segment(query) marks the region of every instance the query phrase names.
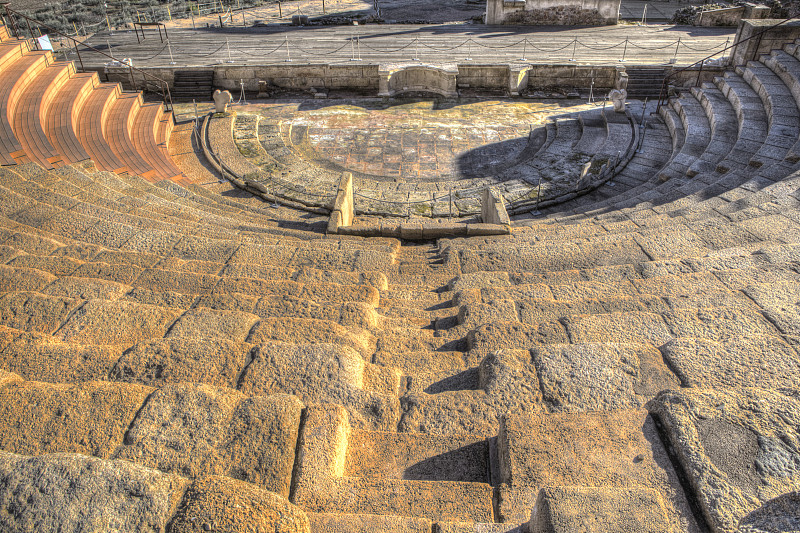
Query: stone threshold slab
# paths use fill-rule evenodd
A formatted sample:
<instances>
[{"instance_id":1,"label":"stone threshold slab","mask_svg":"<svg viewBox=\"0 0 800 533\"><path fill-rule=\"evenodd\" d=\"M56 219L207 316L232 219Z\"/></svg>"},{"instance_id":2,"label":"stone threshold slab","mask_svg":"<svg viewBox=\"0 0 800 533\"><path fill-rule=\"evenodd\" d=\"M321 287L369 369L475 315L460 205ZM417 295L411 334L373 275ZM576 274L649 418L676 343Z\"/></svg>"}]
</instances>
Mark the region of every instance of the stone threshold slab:
<instances>
[{"instance_id":1,"label":"stone threshold slab","mask_svg":"<svg viewBox=\"0 0 800 533\"><path fill-rule=\"evenodd\" d=\"M502 235L512 234L511 226L507 224L498 224L476 223L467 224L451 223L389 223L378 226L363 226L355 225L338 227L337 233L341 235L349 235L365 237L389 237L407 240L428 240L452 237L472 237Z\"/></svg>"}]
</instances>

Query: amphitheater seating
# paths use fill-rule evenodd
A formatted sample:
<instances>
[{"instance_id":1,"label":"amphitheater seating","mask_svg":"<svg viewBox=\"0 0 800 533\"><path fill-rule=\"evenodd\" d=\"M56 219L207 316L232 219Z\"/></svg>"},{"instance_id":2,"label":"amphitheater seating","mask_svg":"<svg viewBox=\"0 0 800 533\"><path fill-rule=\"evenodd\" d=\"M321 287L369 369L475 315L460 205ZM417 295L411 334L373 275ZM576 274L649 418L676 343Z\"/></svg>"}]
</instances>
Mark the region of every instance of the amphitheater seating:
<instances>
[{"instance_id":1,"label":"amphitheater seating","mask_svg":"<svg viewBox=\"0 0 800 533\"><path fill-rule=\"evenodd\" d=\"M0 511L0 529L107 528L179 531L252 529L358 533L370 531L443 533L576 531L590 517L602 531L760 531L774 519L797 519L800 355L797 301L800 254L800 121L800 46L788 46L698 88L681 92L649 120L642 148L609 183L589 194L515 221L513 235L410 243L393 239L324 235L326 217L228 196L233 191L175 183L181 173L163 146L181 134L161 107L24 49L1 32L0 70L32 73L25 83L7 82L0 173L0 502L12 501L16 514ZM607 110L549 124L536 152L560 157L576 149L608 159L635 140L629 126Z\"/></svg>"},{"instance_id":2,"label":"amphitheater seating","mask_svg":"<svg viewBox=\"0 0 800 533\"><path fill-rule=\"evenodd\" d=\"M0 71L3 81L0 85L0 100L4 108L0 116L0 143L3 153L1 163L5 165L33 161L47 169L92 158L100 169L119 173L128 172L154 181L179 177L181 173L168 156L166 148L170 130L164 122L171 122L171 112L164 113L161 104L143 104L141 94L123 92L117 84L100 83L97 75L77 74L72 64L55 62L52 53L30 50L27 42L14 40L6 32L0 39Z\"/></svg>"},{"instance_id":3,"label":"amphitheater seating","mask_svg":"<svg viewBox=\"0 0 800 533\"><path fill-rule=\"evenodd\" d=\"M728 72L725 76L670 101L670 106L661 107L660 113L673 138L673 154L652 179L639 184L620 183L613 191L613 202L602 198L611 191L603 191L574 200L572 209L566 204L552 209L550 215L560 220L573 217L577 220L604 213L635 212L652 208L662 212L679 212L682 206L713 203L718 205L723 196L748 184L748 194L791 177L797 157L798 114L797 83L797 59L783 50L776 50L758 62L752 62L736 73ZM658 134L659 124L651 120L652 133ZM779 103L773 110L772 100ZM635 165L639 162L635 157L631 163ZM795 44L786 48L795 51ZM646 158L651 151L644 151Z\"/></svg>"}]
</instances>

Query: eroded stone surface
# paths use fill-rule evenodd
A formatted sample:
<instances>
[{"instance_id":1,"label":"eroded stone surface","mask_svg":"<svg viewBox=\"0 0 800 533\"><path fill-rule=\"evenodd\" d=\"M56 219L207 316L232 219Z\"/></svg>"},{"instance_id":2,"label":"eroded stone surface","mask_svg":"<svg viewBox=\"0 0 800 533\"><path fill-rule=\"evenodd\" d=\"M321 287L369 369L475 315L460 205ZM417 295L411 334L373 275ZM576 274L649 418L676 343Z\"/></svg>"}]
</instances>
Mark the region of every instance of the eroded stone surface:
<instances>
[{"instance_id":1,"label":"eroded stone surface","mask_svg":"<svg viewBox=\"0 0 800 533\"><path fill-rule=\"evenodd\" d=\"M26 381L13 381L0 390L0 449L10 452L28 455L58 452L74 452L105 458L112 457L123 442L127 429L152 389L138 385L101 382L88 382L73 384L54 384Z\"/></svg>"},{"instance_id":2,"label":"eroded stone surface","mask_svg":"<svg viewBox=\"0 0 800 533\"><path fill-rule=\"evenodd\" d=\"M800 380L800 357L795 349L780 338L776 337L756 337L748 339L735 338L726 342L715 342L710 340L693 338L679 338L662 347L665 359L676 372L685 385L696 387L738 387L795 388Z\"/></svg>"},{"instance_id":3,"label":"eroded stone surface","mask_svg":"<svg viewBox=\"0 0 800 533\"><path fill-rule=\"evenodd\" d=\"M224 339L235 342L243 342L249 334L251 329L258 321L258 317L250 314L241 312L219 311L201 307L189 311L179 318L171 327L167 336L172 337L194 339Z\"/></svg>"},{"instance_id":4,"label":"eroded stone surface","mask_svg":"<svg viewBox=\"0 0 800 533\"><path fill-rule=\"evenodd\" d=\"M354 349L365 357L372 353L375 340L366 332L356 335L337 323L327 320L283 318L266 318L258 322L252 329L246 340L250 343L255 344L284 343L300 344L317 343L334 343Z\"/></svg>"},{"instance_id":5,"label":"eroded stone surface","mask_svg":"<svg viewBox=\"0 0 800 533\"><path fill-rule=\"evenodd\" d=\"M57 454L28 457L0 451L0 528L9 532L38 531L63 531L67 532L94 531L164 531L179 503L188 481L179 477L122 461L107 461L75 454Z\"/></svg>"},{"instance_id":6,"label":"eroded stone surface","mask_svg":"<svg viewBox=\"0 0 800 533\"><path fill-rule=\"evenodd\" d=\"M532 348L532 354L542 387L544 399L552 409L559 411L601 411L642 406L660 391L667 388L677 388L680 383L664 363L660 352L651 346L626 344L580 344L576 345L549 345Z\"/></svg>"},{"instance_id":7,"label":"eroded stone surface","mask_svg":"<svg viewBox=\"0 0 800 533\"><path fill-rule=\"evenodd\" d=\"M404 412L399 426L402 431L426 432L445 435L474 434L489 437L495 436L502 416L519 413L533 413L545 410L537 370L527 350L505 349L491 353L482 360L477 368L466 370L431 385L421 392L411 392L403 398Z\"/></svg>"},{"instance_id":8,"label":"eroded stone surface","mask_svg":"<svg viewBox=\"0 0 800 533\"><path fill-rule=\"evenodd\" d=\"M800 409L797 398L766 389L741 388L737 389L692 389L664 392L654 401L651 408L665 426L669 440L686 472L707 519L714 531L735 531L739 521L768 501L798 488L800 465L797 431Z\"/></svg>"},{"instance_id":9,"label":"eroded stone surface","mask_svg":"<svg viewBox=\"0 0 800 533\"><path fill-rule=\"evenodd\" d=\"M155 387L183 381L235 388L238 377L245 364L252 349L252 345L220 339L168 338L141 342L136 344L126 351L115 363L110 375L115 380L139 383Z\"/></svg>"},{"instance_id":10,"label":"eroded stone surface","mask_svg":"<svg viewBox=\"0 0 800 533\"><path fill-rule=\"evenodd\" d=\"M125 446L118 452L118 457L191 478L197 478L209 475L224 475L245 480L271 491L288 496L289 487L302 405L296 398L285 396L246 396L233 390L193 384L176 384L163 387L152 394L132 422L126 436Z\"/></svg>"},{"instance_id":11,"label":"eroded stone surface","mask_svg":"<svg viewBox=\"0 0 800 533\"><path fill-rule=\"evenodd\" d=\"M613 533L644 532L660 533L674 531L671 525L661 497L657 491L639 488L627 489L584 487L554 488L547 487L540 491L532 517L527 525L530 533L562 533L597 530ZM587 526L587 519L591 515L591 526Z\"/></svg>"},{"instance_id":12,"label":"eroded stone surface","mask_svg":"<svg viewBox=\"0 0 800 533\"><path fill-rule=\"evenodd\" d=\"M0 366L8 370L18 373L28 380L45 381L55 383L65 383L108 379L110 373L125 348L122 346L66 343L42 334L24 334L5 347L0 354Z\"/></svg>"},{"instance_id":13,"label":"eroded stone surface","mask_svg":"<svg viewBox=\"0 0 800 533\"><path fill-rule=\"evenodd\" d=\"M309 519L303 511L279 495L248 483L223 477L211 476L194 481L187 490L184 500L171 525L170 531L176 533L210 531L233 533L244 530L256 533L310 533Z\"/></svg>"},{"instance_id":14,"label":"eroded stone surface","mask_svg":"<svg viewBox=\"0 0 800 533\"><path fill-rule=\"evenodd\" d=\"M333 533L370 533L376 531L391 533L429 533L432 526L430 520L418 518L363 514L354 515L350 514L309 513L308 517L311 524L311 531L317 532L322 531Z\"/></svg>"},{"instance_id":15,"label":"eroded stone surface","mask_svg":"<svg viewBox=\"0 0 800 533\"><path fill-rule=\"evenodd\" d=\"M498 449L502 482L507 485L501 491L500 513L507 520L527 520L525 514L535 505L539 488L577 486L622 489L645 489L657 492L663 500L669 524L683 531L698 531L687 501L680 486L678 478L660 438L654 421L645 410L616 410L602 413L567 413L511 416L503 419L498 440Z\"/></svg>"},{"instance_id":16,"label":"eroded stone surface","mask_svg":"<svg viewBox=\"0 0 800 533\"><path fill-rule=\"evenodd\" d=\"M263 344L255 353L252 361L241 376L240 389L249 394L269 394L282 393L295 395L306 403L337 403L347 408L354 426L358 427L391 430L395 428L399 414L399 402L395 397L364 390L364 361L356 351L344 346L329 344L302 344L294 345L279 343Z\"/></svg>"},{"instance_id":17,"label":"eroded stone surface","mask_svg":"<svg viewBox=\"0 0 800 533\"><path fill-rule=\"evenodd\" d=\"M165 307L137 304L129 302L113 302L105 300L90 300L74 313L69 318L58 332L58 336L69 342L99 342L105 344L133 344L140 341L163 337L172 323L182 314L181 310Z\"/></svg>"}]
</instances>

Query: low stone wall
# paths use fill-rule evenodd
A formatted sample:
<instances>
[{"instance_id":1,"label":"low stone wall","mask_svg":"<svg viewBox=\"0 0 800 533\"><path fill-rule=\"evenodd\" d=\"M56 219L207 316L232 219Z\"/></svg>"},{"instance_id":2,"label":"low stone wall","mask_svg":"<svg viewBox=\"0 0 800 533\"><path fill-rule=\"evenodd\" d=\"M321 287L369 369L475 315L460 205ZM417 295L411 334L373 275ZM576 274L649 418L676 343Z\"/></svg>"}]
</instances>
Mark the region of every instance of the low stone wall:
<instances>
[{"instance_id":1,"label":"low stone wall","mask_svg":"<svg viewBox=\"0 0 800 533\"><path fill-rule=\"evenodd\" d=\"M494 94L501 91L510 96L516 96L526 90L561 88L589 89L594 80L594 91L605 91L613 88L616 74L615 66L543 65L474 64L464 63L443 68L416 64L388 66L371 64L357 66L343 65L283 65L237 66L217 65L208 69L214 71L214 88L231 90L235 95L243 81L246 92L253 94L259 92L259 81L266 81L270 86L288 90L307 91L311 89L352 91L367 96L390 96L407 90L420 91L427 90L444 96L455 97L458 89L486 90ZM144 88L143 74L135 72L132 80L130 71L122 66L97 69L102 81L120 82L126 90ZM172 89L176 68L144 68L146 72L167 82Z\"/></svg>"},{"instance_id":2,"label":"low stone wall","mask_svg":"<svg viewBox=\"0 0 800 533\"><path fill-rule=\"evenodd\" d=\"M737 26L742 19L764 19L770 14L770 8L762 5L746 4L746 5L728 8L711 10L700 12L694 22L695 26L709 27L730 26Z\"/></svg>"},{"instance_id":3,"label":"low stone wall","mask_svg":"<svg viewBox=\"0 0 800 533\"><path fill-rule=\"evenodd\" d=\"M527 89L539 89L556 87L588 89L594 80L594 90L609 90L613 88L616 80L616 66L604 66L600 67L594 66L552 65L532 65L528 70Z\"/></svg>"},{"instance_id":4,"label":"low stone wall","mask_svg":"<svg viewBox=\"0 0 800 533\"><path fill-rule=\"evenodd\" d=\"M488 89L504 89L508 87L511 68L507 65L473 64L461 64L457 66L458 71L457 78L457 85L459 89L469 88Z\"/></svg>"},{"instance_id":5,"label":"low stone wall","mask_svg":"<svg viewBox=\"0 0 800 533\"><path fill-rule=\"evenodd\" d=\"M744 43L736 45L732 50L732 66L744 65L748 61L756 59L762 54L767 54L773 49L783 48L784 44L791 43L800 37L800 20L792 20ZM779 19L762 19L758 20L741 20L733 43L738 43L750 37L779 22Z\"/></svg>"},{"instance_id":6,"label":"low stone wall","mask_svg":"<svg viewBox=\"0 0 800 533\"><path fill-rule=\"evenodd\" d=\"M620 0L487 0L486 24L543 25L597 25L616 24L619 18Z\"/></svg>"},{"instance_id":7,"label":"low stone wall","mask_svg":"<svg viewBox=\"0 0 800 533\"><path fill-rule=\"evenodd\" d=\"M379 85L379 64L368 64L356 66L346 65L309 64L305 65L269 65L239 66L219 65L207 68L214 71L214 88L239 91L241 81L246 91L254 93L259 92L259 81L267 81L269 86L292 90L327 89L331 90L344 89L370 94L377 94ZM124 88L132 89L131 75L126 67L109 67L98 70L103 80L122 83ZM144 68L145 71L168 82L171 88L174 81L174 72L180 68ZM138 89L142 89L142 75L134 73Z\"/></svg>"},{"instance_id":8,"label":"low stone wall","mask_svg":"<svg viewBox=\"0 0 800 533\"><path fill-rule=\"evenodd\" d=\"M719 77L723 75L727 69L726 67L717 65L713 66L708 65L704 65L701 72L698 67L678 72L670 80L670 84L677 86L688 88L700 85L705 82L712 82L715 77Z\"/></svg>"}]
</instances>

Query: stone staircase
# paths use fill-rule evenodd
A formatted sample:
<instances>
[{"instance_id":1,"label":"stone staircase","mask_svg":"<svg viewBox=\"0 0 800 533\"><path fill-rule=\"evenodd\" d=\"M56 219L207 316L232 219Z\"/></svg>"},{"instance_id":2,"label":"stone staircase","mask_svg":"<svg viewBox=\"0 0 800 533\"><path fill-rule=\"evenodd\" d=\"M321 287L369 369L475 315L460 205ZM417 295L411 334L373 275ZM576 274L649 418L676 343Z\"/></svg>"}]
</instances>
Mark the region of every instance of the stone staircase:
<instances>
[{"instance_id":1,"label":"stone staircase","mask_svg":"<svg viewBox=\"0 0 800 533\"><path fill-rule=\"evenodd\" d=\"M800 51L792 44L673 100L649 121L641 149L611 181L591 193L547 209L546 216L517 218L512 236L449 239L413 244L395 239L324 235L326 216L246 202L216 184L214 189L162 179L166 170L152 150L171 135L171 119L133 94L43 61L38 74L61 88L49 95L45 81L15 82L3 98L15 111L6 115L0 167L0 506L0 530L98 529L186 531L409 532L431 533L579 531L590 518L602 531L685 532L769 531L772 523L796 524L800 475L800 362L797 299L800 276L800 218L797 214L800 167ZM596 112L551 124L538 152L557 159L575 149L611 157L636 138L630 127ZM0 69L35 70L37 61L22 45L3 39ZM68 120L27 121L38 106ZM25 150L43 131L52 144Z\"/></svg>"},{"instance_id":2,"label":"stone staircase","mask_svg":"<svg viewBox=\"0 0 800 533\"><path fill-rule=\"evenodd\" d=\"M186 99L193 98L204 101L208 99L213 93L213 70L176 70L173 85L172 93L173 97Z\"/></svg>"},{"instance_id":3,"label":"stone staircase","mask_svg":"<svg viewBox=\"0 0 800 533\"><path fill-rule=\"evenodd\" d=\"M639 67L631 67L626 69L626 71L629 77L627 89L629 98L643 99L647 98L654 99L658 98L660 94L662 84L668 73L667 69L661 68Z\"/></svg>"},{"instance_id":4,"label":"stone staircase","mask_svg":"<svg viewBox=\"0 0 800 533\"><path fill-rule=\"evenodd\" d=\"M672 138L672 153L649 179L634 176L642 163L651 165L653 150L644 149L629 164L631 168L620 173L623 179L615 178L613 190L607 188L551 209L547 215L562 222L572 220L581 221L593 216L646 217L649 209L671 216L683 213L687 205L698 211L706 207L739 210L747 197L766 199L771 189L784 188L792 181L800 151L797 141L798 91L798 59L786 50L796 53L797 45L787 45L785 50L778 50L724 76L671 100L669 105L661 108L660 115ZM664 139L665 133L658 118L650 117L644 141Z\"/></svg>"}]
</instances>

